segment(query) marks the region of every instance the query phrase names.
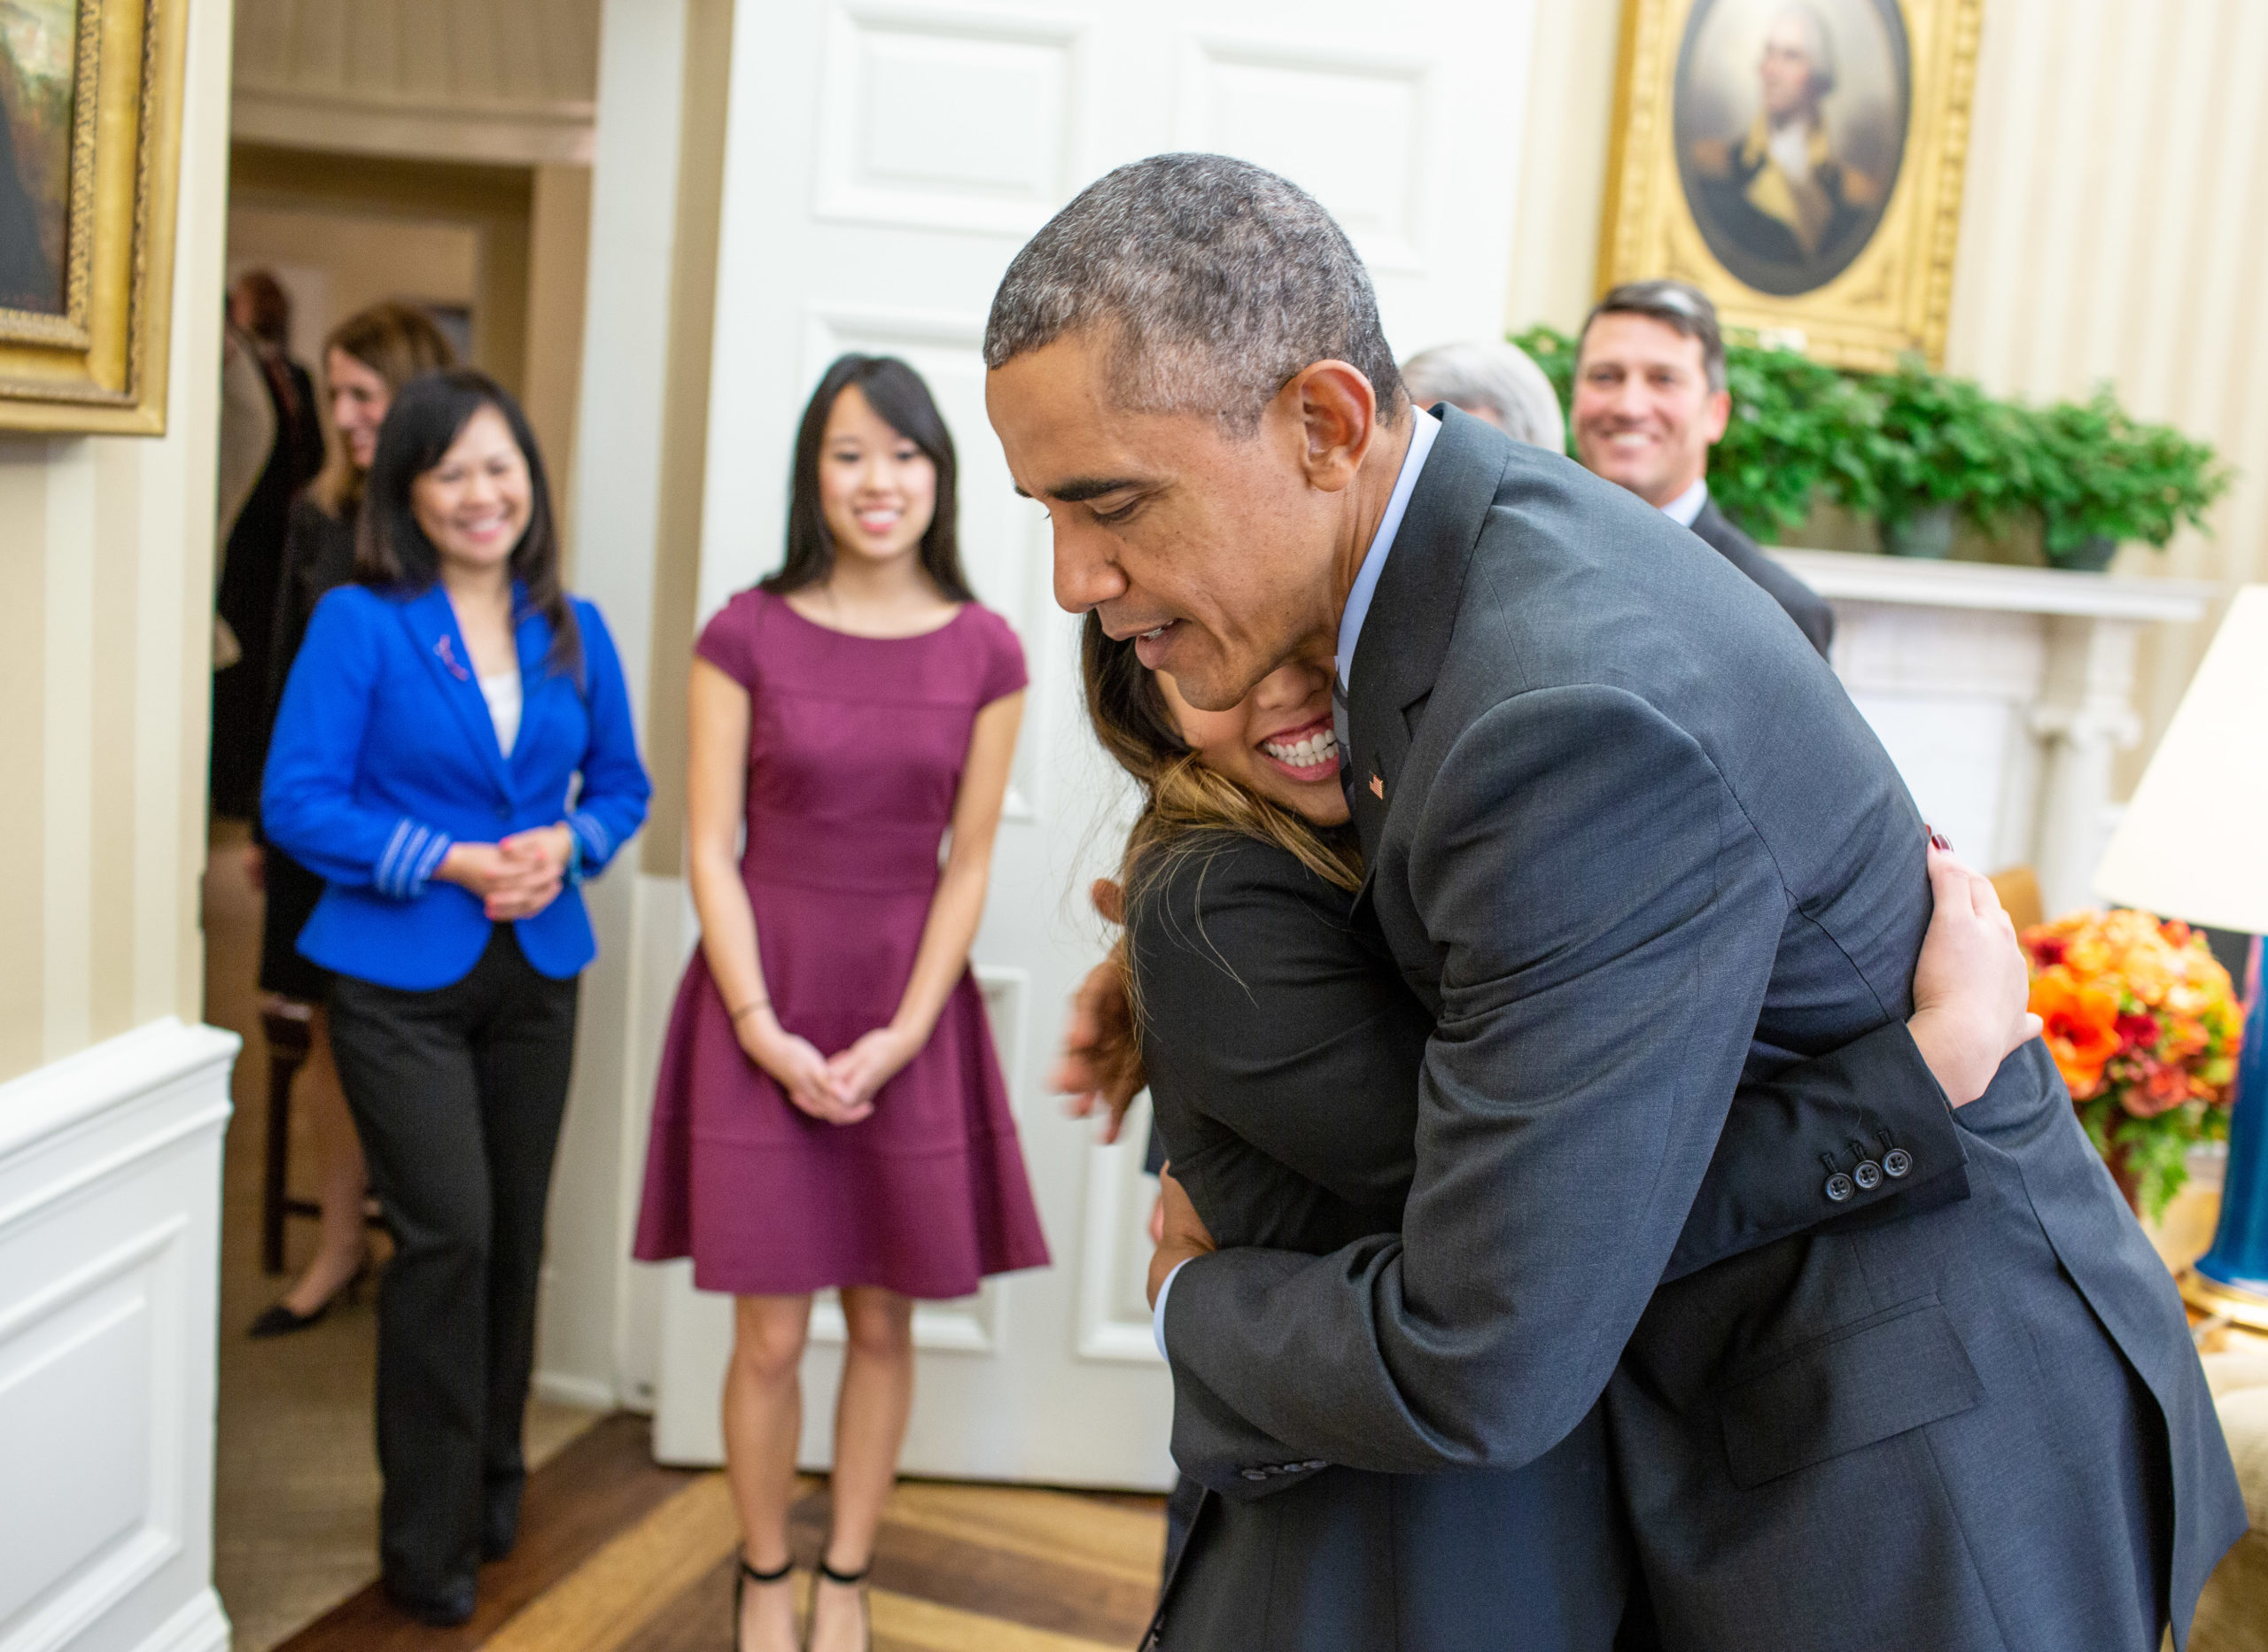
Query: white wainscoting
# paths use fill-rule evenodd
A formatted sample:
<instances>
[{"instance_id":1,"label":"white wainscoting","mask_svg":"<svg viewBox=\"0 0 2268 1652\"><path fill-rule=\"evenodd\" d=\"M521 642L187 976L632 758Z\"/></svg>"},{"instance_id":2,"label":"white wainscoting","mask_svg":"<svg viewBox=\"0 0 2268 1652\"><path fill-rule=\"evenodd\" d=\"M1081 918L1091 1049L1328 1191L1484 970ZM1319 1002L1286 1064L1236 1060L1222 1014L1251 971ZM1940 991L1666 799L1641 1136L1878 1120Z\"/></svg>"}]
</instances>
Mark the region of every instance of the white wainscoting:
<instances>
[{"instance_id":1,"label":"white wainscoting","mask_svg":"<svg viewBox=\"0 0 2268 1652\"><path fill-rule=\"evenodd\" d=\"M2196 582L1804 550L1770 553L1833 604L1837 620L1831 663L1892 758L1926 818L1983 871L2031 865L2051 918L2090 903L2092 873L2109 839L2115 754L2138 741L2143 725L2134 701L2136 647L2146 627L2201 619L2218 588Z\"/></svg>"},{"instance_id":2,"label":"white wainscoting","mask_svg":"<svg viewBox=\"0 0 2268 1652\"><path fill-rule=\"evenodd\" d=\"M167 1018L0 1086L0 1652L221 1652L230 1633L211 1580L221 1153L237 1037Z\"/></svg>"}]
</instances>

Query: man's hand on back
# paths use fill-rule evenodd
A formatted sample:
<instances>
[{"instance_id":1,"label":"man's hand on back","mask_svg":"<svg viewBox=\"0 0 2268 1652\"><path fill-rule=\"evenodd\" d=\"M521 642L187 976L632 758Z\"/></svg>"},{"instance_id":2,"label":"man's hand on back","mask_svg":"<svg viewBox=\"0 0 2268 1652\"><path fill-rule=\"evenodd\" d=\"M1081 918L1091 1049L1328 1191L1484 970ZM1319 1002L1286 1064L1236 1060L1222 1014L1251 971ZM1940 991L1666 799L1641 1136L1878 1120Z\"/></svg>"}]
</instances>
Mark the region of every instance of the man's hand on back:
<instances>
[{"instance_id":1,"label":"man's hand on back","mask_svg":"<svg viewBox=\"0 0 2268 1652\"><path fill-rule=\"evenodd\" d=\"M1213 1253L1217 1247L1180 1183L1173 1177L1169 1168L1161 1173L1160 1203L1162 1214L1162 1235L1150 1263L1146 1296L1153 1307L1166 1279L1180 1263Z\"/></svg>"}]
</instances>

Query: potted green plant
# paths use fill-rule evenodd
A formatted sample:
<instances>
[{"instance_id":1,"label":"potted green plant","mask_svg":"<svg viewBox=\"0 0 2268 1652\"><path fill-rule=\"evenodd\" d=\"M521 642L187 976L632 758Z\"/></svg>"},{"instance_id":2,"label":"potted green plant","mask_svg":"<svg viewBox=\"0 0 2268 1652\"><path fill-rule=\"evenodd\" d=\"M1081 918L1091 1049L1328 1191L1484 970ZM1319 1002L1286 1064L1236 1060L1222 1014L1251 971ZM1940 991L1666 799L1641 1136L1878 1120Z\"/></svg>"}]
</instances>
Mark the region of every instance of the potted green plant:
<instances>
[{"instance_id":1,"label":"potted green plant","mask_svg":"<svg viewBox=\"0 0 2268 1652\"><path fill-rule=\"evenodd\" d=\"M1823 486L1840 502L1871 500L1865 441L1878 413L1862 386L1848 376L1796 352L1736 339L1727 345L1727 377L1733 407L1725 434L1710 456L1709 477L1712 495L1728 516L1760 539L1771 543L1807 519L1815 493Z\"/></svg>"},{"instance_id":2,"label":"potted green plant","mask_svg":"<svg viewBox=\"0 0 2268 1652\"><path fill-rule=\"evenodd\" d=\"M1838 502L1876 517L1886 553L1940 559L1949 555L1957 523L1964 517L1986 532L1995 531L2032 497L2039 445L2021 409L1991 398L1971 381L1930 372L1917 360L1907 360L1894 372L1870 376L1860 382L1876 415L1860 439L1862 478L1837 487Z\"/></svg>"},{"instance_id":3,"label":"potted green plant","mask_svg":"<svg viewBox=\"0 0 2268 1652\"><path fill-rule=\"evenodd\" d=\"M2163 549L2184 521L2203 529L2205 511L2227 487L2232 475L2207 444L2192 440L2171 426L2138 422L2120 407L2106 386L2085 403L2062 403L2032 412L2038 458L2030 488L2030 502L2041 517L2045 554L2052 566L2097 572L2107 567L2120 541L2134 539Z\"/></svg>"}]
</instances>

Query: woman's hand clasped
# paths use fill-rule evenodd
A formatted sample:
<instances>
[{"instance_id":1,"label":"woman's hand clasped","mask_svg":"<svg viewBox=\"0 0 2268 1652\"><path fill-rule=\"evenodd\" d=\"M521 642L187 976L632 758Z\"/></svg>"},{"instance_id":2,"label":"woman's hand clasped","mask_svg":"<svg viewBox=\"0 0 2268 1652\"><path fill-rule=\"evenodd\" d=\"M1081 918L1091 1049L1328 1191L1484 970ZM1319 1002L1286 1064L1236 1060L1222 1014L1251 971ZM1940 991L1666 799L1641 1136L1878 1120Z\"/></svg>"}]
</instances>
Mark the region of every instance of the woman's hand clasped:
<instances>
[{"instance_id":1,"label":"woman's hand clasped","mask_svg":"<svg viewBox=\"0 0 2268 1652\"><path fill-rule=\"evenodd\" d=\"M849 1101L872 1110L874 1094L911 1061L923 1042L895 1028L888 1026L870 1031L827 1061L828 1072L839 1092Z\"/></svg>"},{"instance_id":2,"label":"woman's hand clasped","mask_svg":"<svg viewBox=\"0 0 2268 1652\"><path fill-rule=\"evenodd\" d=\"M570 828L562 824L521 832L493 844L459 842L452 846L434 875L467 889L483 901L485 914L493 922L516 921L537 915L560 895L573 845Z\"/></svg>"},{"instance_id":3,"label":"woman's hand clasped","mask_svg":"<svg viewBox=\"0 0 2268 1652\"><path fill-rule=\"evenodd\" d=\"M845 1125L859 1123L874 1113L872 1095L854 1099L837 1081L827 1059L808 1041L782 1028L768 1005L758 1005L734 1021L735 1036L745 1054L778 1083L793 1105L813 1118L830 1124Z\"/></svg>"}]
</instances>

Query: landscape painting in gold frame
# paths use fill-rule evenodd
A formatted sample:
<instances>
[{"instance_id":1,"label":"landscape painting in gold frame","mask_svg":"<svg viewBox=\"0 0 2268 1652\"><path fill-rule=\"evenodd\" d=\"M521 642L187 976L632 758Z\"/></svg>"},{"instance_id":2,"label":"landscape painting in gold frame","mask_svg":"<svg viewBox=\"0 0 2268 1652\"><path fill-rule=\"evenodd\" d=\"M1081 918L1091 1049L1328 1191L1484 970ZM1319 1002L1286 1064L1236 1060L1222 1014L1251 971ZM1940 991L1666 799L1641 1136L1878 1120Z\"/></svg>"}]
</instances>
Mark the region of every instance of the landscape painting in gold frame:
<instances>
[{"instance_id":1,"label":"landscape painting in gold frame","mask_svg":"<svg viewBox=\"0 0 2268 1652\"><path fill-rule=\"evenodd\" d=\"M0 0L0 430L161 434L164 429L186 0Z\"/></svg>"},{"instance_id":2,"label":"landscape painting in gold frame","mask_svg":"<svg viewBox=\"0 0 2268 1652\"><path fill-rule=\"evenodd\" d=\"M1942 365L1983 0L1626 0L1600 261L1601 287L1655 275L1686 279L1711 295L1725 323L1846 368L1884 368L1910 351Z\"/></svg>"}]
</instances>

